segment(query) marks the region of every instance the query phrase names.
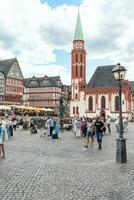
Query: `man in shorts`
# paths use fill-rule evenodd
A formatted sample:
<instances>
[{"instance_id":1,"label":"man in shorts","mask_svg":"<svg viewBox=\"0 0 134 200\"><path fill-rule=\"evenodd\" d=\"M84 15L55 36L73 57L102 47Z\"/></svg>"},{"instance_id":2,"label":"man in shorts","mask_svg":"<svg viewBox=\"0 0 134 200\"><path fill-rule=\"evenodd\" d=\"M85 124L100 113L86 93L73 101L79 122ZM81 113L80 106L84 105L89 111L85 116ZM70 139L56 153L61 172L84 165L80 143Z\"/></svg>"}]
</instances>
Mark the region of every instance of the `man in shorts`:
<instances>
[{"instance_id":1,"label":"man in shorts","mask_svg":"<svg viewBox=\"0 0 134 200\"><path fill-rule=\"evenodd\" d=\"M102 140L103 132L104 124L99 117L96 119L96 121L94 125L96 134L97 141L99 146L98 147L99 150L103 149L102 148Z\"/></svg>"}]
</instances>

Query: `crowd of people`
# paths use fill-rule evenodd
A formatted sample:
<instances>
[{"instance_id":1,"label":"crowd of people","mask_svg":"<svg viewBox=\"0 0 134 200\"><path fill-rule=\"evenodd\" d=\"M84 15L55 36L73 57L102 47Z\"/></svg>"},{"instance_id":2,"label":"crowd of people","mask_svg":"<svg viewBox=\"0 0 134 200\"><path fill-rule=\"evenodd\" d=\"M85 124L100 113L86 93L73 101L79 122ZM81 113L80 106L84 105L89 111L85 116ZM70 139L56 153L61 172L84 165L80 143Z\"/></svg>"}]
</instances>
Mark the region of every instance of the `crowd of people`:
<instances>
[{"instance_id":1,"label":"crowd of people","mask_svg":"<svg viewBox=\"0 0 134 200\"><path fill-rule=\"evenodd\" d=\"M95 137L97 139L98 145L98 149L101 150L102 148L102 139L106 132L111 133L111 119L108 115L107 118L103 117L89 118L84 117L82 118L75 118L72 122L73 127L73 131L76 137L80 137L82 136L86 137L86 141L84 147L86 150L89 146L93 147ZM15 114L14 114L10 116L6 115L0 121L0 158L4 159L5 157L5 153L4 144L8 139L14 135L14 130L15 132L17 127L21 130L26 129L24 128L29 129L30 134L37 133L37 126L36 122L39 121L41 124L41 119L37 117L38 118L32 118L28 116L23 118L24 117L17 118ZM61 138L62 126L59 119L60 118L46 117L42 126L43 126L42 132L44 136L48 135L51 139L57 139ZM128 122L128 118L127 117L123 117L123 128L124 132L127 131ZM115 125L118 133L119 131L119 116L115 121Z\"/></svg>"},{"instance_id":2,"label":"crowd of people","mask_svg":"<svg viewBox=\"0 0 134 200\"><path fill-rule=\"evenodd\" d=\"M14 131L16 131L17 123L16 115L14 113L13 115L9 117L8 115L5 115L5 117L0 119L0 158L4 159L5 157L5 150L4 145L5 141L6 141L11 137L13 136Z\"/></svg>"},{"instance_id":3,"label":"crowd of people","mask_svg":"<svg viewBox=\"0 0 134 200\"><path fill-rule=\"evenodd\" d=\"M82 118L75 118L73 122L73 130L76 137L80 137L82 136L86 137L86 142L84 146L85 149L87 149L90 143L91 148L92 146L93 148L93 144L95 136L96 136L97 141L98 145L98 149L101 150L102 148L102 141L104 134L105 136L106 131L108 131L108 133L111 133L111 120L110 116L107 116L107 118L103 117L89 118L84 117ZM128 122L128 118L127 117L123 117L123 130L124 132L127 131ZM116 125L117 132L119 132L119 116L115 121L115 125Z\"/></svg>"}]
</instances>

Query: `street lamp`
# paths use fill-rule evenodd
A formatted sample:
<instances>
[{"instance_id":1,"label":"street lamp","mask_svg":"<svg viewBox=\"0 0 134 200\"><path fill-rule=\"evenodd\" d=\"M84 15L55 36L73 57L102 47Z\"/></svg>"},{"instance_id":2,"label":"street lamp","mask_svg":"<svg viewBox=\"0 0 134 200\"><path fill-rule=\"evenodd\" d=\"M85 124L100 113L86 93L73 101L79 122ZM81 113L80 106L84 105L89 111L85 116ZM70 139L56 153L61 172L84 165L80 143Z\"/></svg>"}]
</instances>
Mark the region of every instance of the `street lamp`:
<instances>
[{"instance_id":1,"label":"street lamp","mask_svg":"<svg viewBox=\"0 0 134 200\"><path fill-rule=\"evenodd\" d=\"M60 97L60 101L59 114L61 127L61 131L63 128L63 121L65 109L64 97L61 95Z\"/></svg>"},{"instance_id":2,"label":"street lamp","mask_svg":"<svg viewBox=\"0 0 134 200\"><path fill-rule=\"evenodd\" d=\"M116 162L119 163L125 163L127 162L126 145L126 140L123 136L123 128L122 111L122 81L125 79L126 69L118 63L113 69L112 72L114 75L116 81L118 81L119 85L119 136L117 140L116 149Z\"/></svg>"}]
</instances>

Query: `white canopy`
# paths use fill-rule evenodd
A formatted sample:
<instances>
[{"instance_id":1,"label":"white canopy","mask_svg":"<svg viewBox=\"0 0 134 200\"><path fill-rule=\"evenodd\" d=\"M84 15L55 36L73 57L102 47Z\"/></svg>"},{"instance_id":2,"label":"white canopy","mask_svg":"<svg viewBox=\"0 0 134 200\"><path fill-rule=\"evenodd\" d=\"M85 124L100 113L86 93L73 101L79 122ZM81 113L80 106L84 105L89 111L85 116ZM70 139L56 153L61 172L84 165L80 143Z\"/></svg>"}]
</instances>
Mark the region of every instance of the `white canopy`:
<instances>
[{"instance_id":1,"label":"white canopy","mask_svg":"<svg viewBox=\"0 0 134 200\"><path fill-rule=\"evenodd\" d=\"M0 105L0 110L11 110L11 107L9 106L4 105Z\"/></svg>"}]
</instances>

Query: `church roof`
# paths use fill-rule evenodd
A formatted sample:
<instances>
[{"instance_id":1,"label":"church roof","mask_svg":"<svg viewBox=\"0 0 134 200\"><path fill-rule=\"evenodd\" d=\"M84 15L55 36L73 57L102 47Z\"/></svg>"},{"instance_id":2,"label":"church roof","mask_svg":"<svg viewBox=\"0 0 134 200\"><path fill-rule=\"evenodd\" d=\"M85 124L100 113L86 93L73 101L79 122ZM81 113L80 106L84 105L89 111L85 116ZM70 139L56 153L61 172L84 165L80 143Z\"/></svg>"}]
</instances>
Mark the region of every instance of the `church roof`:
<instances>
[{"instance_id":1,"label":"church roof","mask_svg":"<svg viewBox=\"0 0 134 200\"><path fill-rule=\"evenodd\" d=\"M41 87L61 87L62 85L61 80L59 76L52 77L48 77L47 76L43 77L39 77L25 78L24 80L24 84L26 88L30 88Z\"/></svg>"},{"instance_id":2,"label":"church roof","mask_svg":"<svg viewBox=\"0 0 134 200\"><path fill-rule=\"evenodd\" d=\"M101 66L97 67L97 68L89 82L87 86L87 87L91 88L100 87L106 87L104 88L108 87L106 88L111 87L116 87L118 86L118 82L116 81L112 72L112 69L116 66L114 65L110 65L106 66Z\"/></svg>"},{"instance_id":3,"label":"church roof","mask_svg":"<svg viewBox=\"0 0 134 200\"><path fill-rule=\"evenodd\" d=\"M12 67L14 63L15 62L19 63L18 62L16 58L13 58L11 59L0 60L0 71L4 73L5 75L6 76L7 76Z\"/></svg>"},{"instance_id":4,"label":"church roof","mask_svg":"<svg viewBox=\"0 0 134 200\"><path fill-rule=\"evenodd\" d=\"M75 31L74 40L84 40L82 29L81 23L80 12L78 12L77 21Z\"/></svg>"},{"instance_id":5,"label":"church roof","mask_svg":"<svg viewBox=\"0 0 134 200\"><path fill-rule=\"evenodd\" d=\"M131 88L132 93L134 93L134 81L129 81Z\"/></svg>"}]
</instances>

